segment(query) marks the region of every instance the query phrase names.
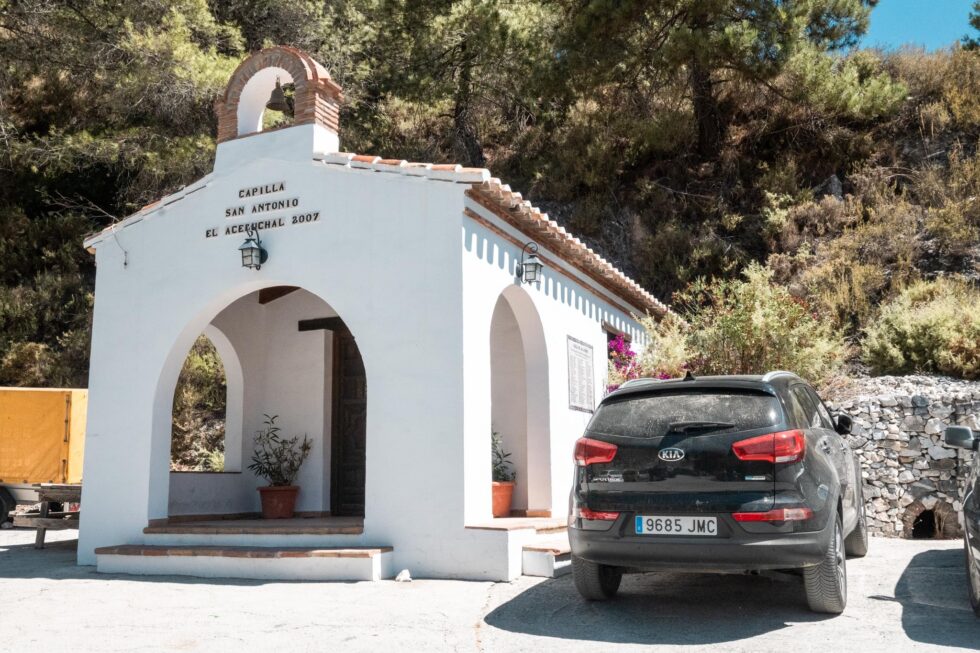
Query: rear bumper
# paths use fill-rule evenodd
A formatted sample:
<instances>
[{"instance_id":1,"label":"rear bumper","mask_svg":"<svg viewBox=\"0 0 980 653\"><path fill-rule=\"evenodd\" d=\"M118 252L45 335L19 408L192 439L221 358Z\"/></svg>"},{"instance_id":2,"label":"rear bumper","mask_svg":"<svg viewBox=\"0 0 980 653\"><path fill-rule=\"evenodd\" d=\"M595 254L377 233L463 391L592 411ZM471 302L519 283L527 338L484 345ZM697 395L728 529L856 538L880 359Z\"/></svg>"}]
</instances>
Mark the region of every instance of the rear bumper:
<instances>
[{"instance_id":1,"label":"rear bumper","mask_svg":"<svg viewBox=\"0 0 980 653\"><path fill-rule=\"evenodd\" d=\"M621 529L611 528L607 531L586 530L570 526L568 531L572 555L597 563L643 570L678 570L715 572L801 568L816 565L823 559L833 533L834 521L828 519L828 524L822 531L755 534L741 533L737 536L712 538L633 535L620 535Z\"/></svg>"}]
</instances>

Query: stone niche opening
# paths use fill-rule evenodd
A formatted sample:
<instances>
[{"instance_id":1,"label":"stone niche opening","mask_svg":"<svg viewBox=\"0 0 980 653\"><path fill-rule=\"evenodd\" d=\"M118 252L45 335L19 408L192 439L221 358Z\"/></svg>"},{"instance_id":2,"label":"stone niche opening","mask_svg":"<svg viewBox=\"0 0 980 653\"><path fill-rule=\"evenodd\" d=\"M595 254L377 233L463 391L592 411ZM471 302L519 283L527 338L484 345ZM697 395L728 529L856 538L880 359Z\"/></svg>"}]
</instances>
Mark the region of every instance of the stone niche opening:
<instances>
[{"instance_id":1,"label":"stone niche opening","mask_svg":"<svg viewBox=\"0 0 980 653\"><path fill-rule=\"evenodd\" d=\"M963 536L957 514L949 503L932 496L927 496L914 502L905 508L902 518L903 525L902 536L907 539L957 539Z\"/></svg>"}]
</instances>

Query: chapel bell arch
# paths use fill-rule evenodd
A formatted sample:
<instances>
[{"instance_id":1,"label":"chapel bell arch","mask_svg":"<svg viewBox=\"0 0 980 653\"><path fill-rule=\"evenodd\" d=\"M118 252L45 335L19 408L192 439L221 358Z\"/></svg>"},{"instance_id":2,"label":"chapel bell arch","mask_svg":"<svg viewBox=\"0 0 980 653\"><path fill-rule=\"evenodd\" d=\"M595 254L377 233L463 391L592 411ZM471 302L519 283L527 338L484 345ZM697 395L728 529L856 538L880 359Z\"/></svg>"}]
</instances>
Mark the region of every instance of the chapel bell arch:
<instances>
[{"instance_id":1,"label":"chapel bell arch","mask_svg":"<svg viewBox=\"0 0 980 653\"><path fill-rule=\"evenodd\" d=\"M216 100L214 106L218 121L217 143L221 143L262 131L262 117L267 103L278 79L281 84L293 83L294 87L294 114L291 126L319 125L335 136L339 130L339 112L343 97L340 86L334 82L325 68L305 52L286 46L276 46L259 51L242 62L232 75L224 94Z\"/></svg>"}]
</instances>

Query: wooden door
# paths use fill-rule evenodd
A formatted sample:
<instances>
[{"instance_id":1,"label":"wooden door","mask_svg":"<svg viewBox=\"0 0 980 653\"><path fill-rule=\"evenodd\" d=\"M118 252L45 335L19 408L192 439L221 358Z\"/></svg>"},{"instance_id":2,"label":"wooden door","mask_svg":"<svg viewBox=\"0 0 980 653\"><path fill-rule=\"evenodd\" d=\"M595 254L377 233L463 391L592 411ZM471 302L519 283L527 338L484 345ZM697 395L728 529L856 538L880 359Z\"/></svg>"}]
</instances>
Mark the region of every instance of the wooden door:
<instances>
[{"instance_id":1,"label":"wooden door","mask_svg":"<svg viewBox=\"0 0 980 653\"><path fill-rule=\"evenodd\" d=\"M331 490L331 514L346 516L363 516L365 505L366 423L366 377L362 360L355 341L350 332L345 329L333 331L333 396Z\"/></svg>"}]
</instances>

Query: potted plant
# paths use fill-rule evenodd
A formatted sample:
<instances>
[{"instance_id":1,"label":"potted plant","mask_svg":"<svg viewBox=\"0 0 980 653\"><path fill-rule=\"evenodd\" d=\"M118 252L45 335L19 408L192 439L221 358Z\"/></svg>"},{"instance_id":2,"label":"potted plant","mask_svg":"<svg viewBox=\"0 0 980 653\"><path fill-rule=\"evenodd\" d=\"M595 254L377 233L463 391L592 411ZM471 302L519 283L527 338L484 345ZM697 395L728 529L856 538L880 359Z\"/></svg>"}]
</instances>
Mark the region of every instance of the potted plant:
<instances>
[{"instance_id":1,"label":"potted plant","mask_svg":"<svg viewBox=\"0 0 980 653\"><path fill-rule=\"evenodd\" d=\"M510 513L516 475L513 465L509 460L511 454L504 451L499 433L492 431L492 511L493 517L508 517Z\"/></svg>"},{"instance_id":2,"label":"potted plant","mask_svg":"<svg viewBox=\"0 0 980 653\"><path fill-rule=\"evenodd\" d=\"M265 428L257 432L252 460L248 468L269 482L269 486L257 488L260 494L263 519L281 519L293 517L297 496L300 488L293 484L301 466L310 453L313 443L305 434L301 443L298 436L288 439L282 438L279 434L281 429L274 424L278 416L265 415Z\"/></svg>"}]
</instances>

